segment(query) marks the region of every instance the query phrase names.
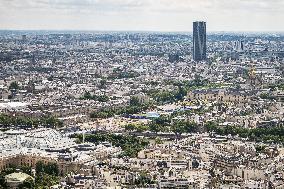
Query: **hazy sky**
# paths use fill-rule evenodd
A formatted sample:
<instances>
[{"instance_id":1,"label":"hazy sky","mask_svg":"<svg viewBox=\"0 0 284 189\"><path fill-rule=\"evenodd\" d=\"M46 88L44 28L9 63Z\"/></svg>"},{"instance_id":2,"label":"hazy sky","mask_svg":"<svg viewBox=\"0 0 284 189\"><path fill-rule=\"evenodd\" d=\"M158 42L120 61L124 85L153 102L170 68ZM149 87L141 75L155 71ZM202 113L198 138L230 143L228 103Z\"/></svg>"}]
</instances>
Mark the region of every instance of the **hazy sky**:
<instances>
[{"instance_id":1,"label":"hazy sky","mask_svg":"<svg viewBox=\"0 0 284 189\"><path fill-rule=\"evenodd\" d=\"M192 31L192 21L199 20L207 21L207 27L209 31L284 31L284 0L0 0L0 29L52 29L59 30L63 29L72 30L128 30L169 31Z\"/></svg>"}]
</instances>

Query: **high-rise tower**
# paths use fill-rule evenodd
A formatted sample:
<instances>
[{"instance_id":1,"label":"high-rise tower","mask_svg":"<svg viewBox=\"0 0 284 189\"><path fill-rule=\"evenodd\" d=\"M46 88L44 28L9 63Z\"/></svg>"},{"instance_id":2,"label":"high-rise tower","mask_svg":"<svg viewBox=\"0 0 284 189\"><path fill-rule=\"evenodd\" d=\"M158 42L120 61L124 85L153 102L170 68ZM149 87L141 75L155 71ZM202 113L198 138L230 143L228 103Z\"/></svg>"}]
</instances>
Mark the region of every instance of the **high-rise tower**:
<instances>
[{"instance_id":1,"label":"high-rise tower","mask_svg":"<svg viewBox=\"0 0 284 189\"><path fill-rule=\"evenodd\" d=\"M200 21L196 22L193 22L193 59L196 61L201 61L206 60L206 22Z\"/></svg>"}]
</instances>

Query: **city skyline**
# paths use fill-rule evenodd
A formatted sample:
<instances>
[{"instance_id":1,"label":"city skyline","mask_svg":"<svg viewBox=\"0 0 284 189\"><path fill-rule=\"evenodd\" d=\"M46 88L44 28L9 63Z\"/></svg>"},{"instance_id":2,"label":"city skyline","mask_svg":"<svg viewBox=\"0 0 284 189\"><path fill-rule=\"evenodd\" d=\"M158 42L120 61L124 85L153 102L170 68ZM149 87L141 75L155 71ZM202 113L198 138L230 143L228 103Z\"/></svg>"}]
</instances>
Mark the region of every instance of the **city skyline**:
<instances>
[{"instance_id":1,"label":"city skyline","mask_svg":"<svg viewBox=\"0 0 284 189\"><path fill-rule=\"evenodd\" d=\"M268 32L279 32L284 31L284 27L280 20L284 17L284 2L280 0L265 1L263 0L231 0L227 1L221 0L216 0L212 1L206 0L199 1L195 0L174 0L176 1L164 0L155 1L151 0L128 0L124 1L120 0L85 0L81 1L75 0L70 1L64 0L59 1L57 0L13 0L9 1L5 0L0 0L0 29L17 30L83 30L106 31L151 31L174 32L192 32L191 22L199 20L205 20L208 24L208 31L238 31L251 32L255 31Z\"/></svg>"},{"instance_id":2,"label":"city skyline","mask_svg":"<svg viewBox=\"0 0 284 189\"><path fill-rule=\"evenodd\" d=\"M228 189L263 188L284 189L284 26L281 22L284 17L284 0L99 0L0 0L0 188L51 189L74 188L138 188L167 189L172 188L205 189L209 188Z\"/></svg>"}]
</instances>

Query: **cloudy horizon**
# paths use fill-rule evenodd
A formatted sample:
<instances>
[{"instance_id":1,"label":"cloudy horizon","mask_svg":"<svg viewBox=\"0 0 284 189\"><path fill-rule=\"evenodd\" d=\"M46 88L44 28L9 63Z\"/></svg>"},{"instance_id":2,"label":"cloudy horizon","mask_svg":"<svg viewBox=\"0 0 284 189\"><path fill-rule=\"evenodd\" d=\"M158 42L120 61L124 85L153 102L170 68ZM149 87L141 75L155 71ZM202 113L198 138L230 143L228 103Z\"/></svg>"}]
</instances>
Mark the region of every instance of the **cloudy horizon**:
<instances>
[{"instance_id":1,"label":"cloudy horizon","mask_svg":"<svg viewBox=\"0 0 284 189\"><path fill-rule=\"evenodd\" d=\"M177 31L192 32L192 22L198 20L203 20L207 22L208 31L284 31L284 24L281 22L284 18L284 0L182 0L0 0L0 29L39 30L90 30L113 31Z\"/></svg>"}]
</instances>

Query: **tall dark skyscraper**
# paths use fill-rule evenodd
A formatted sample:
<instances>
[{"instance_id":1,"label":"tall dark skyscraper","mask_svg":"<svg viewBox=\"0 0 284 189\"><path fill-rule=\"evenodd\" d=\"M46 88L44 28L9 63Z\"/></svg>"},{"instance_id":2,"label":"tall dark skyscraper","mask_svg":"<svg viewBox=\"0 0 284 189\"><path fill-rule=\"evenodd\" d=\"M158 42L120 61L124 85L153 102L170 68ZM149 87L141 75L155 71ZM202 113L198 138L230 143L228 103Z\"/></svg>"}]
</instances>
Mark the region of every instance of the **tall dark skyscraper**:
<instances>
[{"instance_id":1,"label":"tall dark skyscraper","mask_svg":"<svg viewBox=\"0 0 284 189\"><path fill-rule=\"evenodd\" d=\"M193 22L193 58L195 61L199 61L206 60L206 22L199 21L197 22Z\"/></svg>"}]
</instances>

